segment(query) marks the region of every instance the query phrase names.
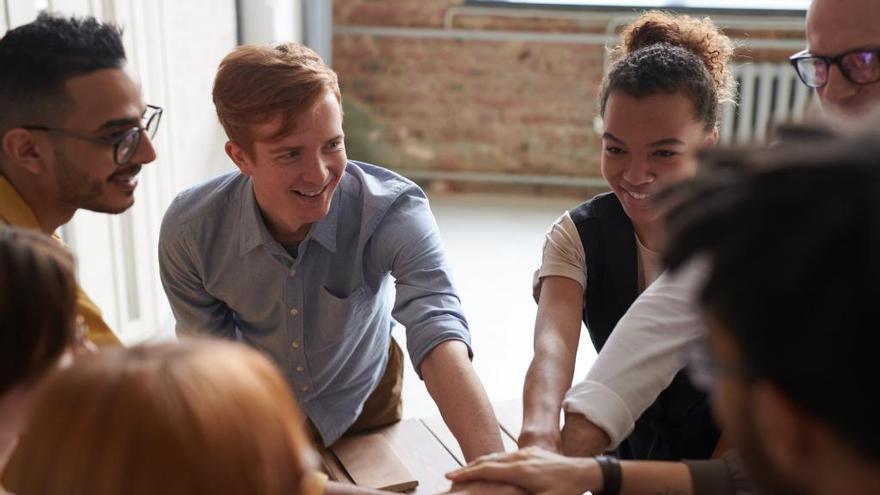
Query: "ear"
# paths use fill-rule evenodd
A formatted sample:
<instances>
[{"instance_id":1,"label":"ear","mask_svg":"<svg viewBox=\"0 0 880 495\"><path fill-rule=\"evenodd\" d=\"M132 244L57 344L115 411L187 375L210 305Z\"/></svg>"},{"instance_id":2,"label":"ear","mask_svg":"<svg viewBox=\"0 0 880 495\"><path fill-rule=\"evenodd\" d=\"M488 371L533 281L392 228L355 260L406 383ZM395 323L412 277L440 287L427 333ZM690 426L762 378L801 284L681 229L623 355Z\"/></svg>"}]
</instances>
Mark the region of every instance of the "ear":
<instances>
[{"instance_id":1,"label":"ear","mask_svg":"<svg viewBox=\"0 0 880 495\"><path fill-rule=\"evenodd\" d=\"M227 141L225 145L225 152L241 171L244 175L252 176L255 170L255 164L246 150L245 150L240 146L232 141Z\"/></svg>"},{"instance_id":2,"label":"ear","mask_svg":"<svg viewBox=\"0 0 880 495\"><path fill-rule=\"evenodd\" d=\"M44 156L47 151L41 145L35 137L35 134L25 129L19 128L14 128L7 131L0 139L0 148L7 161L11 164L22 168L35 175L42 174L45 170Z\"/></svg>"},{"instance_id":3,"label":"ear","mask_svg":"<svg viewBox=\"0 0 880 495\"><path fill-rule=\"evenodd\" d=\"M704 142L704 147L709 148L714 148L718 142L720 137L720 133L718 127L713 127L712 131L709 134L706 138Z\"/></svg>"},{"instance_id":4,"label":"ear","mask_svg":"<svg viewBox=\"0 0 880 495\"><path fill-rule=\"evenodd\" d=\"M788 398L776 385L769 383L755 384L753 390L753 408L757 437L761 439L767 455L774 466L790 480L803 480L816 471L812 468L822 464L823 441L814 419L799 406Z\"/></svg>"}]
</instances>

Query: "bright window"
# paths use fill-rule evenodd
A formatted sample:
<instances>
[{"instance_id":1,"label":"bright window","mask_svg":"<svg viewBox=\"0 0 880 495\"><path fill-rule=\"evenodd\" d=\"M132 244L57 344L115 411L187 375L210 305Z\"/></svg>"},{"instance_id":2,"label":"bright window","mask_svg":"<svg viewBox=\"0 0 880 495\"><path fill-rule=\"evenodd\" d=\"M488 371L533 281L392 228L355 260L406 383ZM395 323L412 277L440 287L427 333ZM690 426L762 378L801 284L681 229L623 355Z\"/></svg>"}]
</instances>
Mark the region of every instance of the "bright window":
<instances>
[{"instance_id":1,"label":"bright window","mask_svg":"<svg viewBox=\"0 0 880 495\"><path fill-rule=\"evenodd\" d=\"M474 0L467 3L475 5L514 6L538 6L620 8L654 8L689 9L746 11L775 11L804 12L808 7L811 0L643 0L639 1L629 0Z\"/></svg>"}]
</instances>

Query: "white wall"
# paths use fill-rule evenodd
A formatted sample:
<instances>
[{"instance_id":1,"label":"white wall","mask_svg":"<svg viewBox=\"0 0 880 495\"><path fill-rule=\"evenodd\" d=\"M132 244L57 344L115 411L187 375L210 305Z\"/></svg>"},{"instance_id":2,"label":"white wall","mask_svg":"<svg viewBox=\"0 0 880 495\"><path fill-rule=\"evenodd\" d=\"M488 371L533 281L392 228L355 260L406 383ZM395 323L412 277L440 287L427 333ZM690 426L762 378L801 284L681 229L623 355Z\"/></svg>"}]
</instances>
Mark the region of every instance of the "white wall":
<instances>
[{"instance_id":1,"label":"white wall","mask_svg":"<svg viewBox=\"0 0 880 495\"><path fill-rule=\"evenodd\" d=\"M252 44L269 44L281 41L299 41L303 39L303 23L302 18L303 2L316 1L330 3L326 0L240 0L238 3L241 35L241 42Z\"/></svg>"},{"instance_id":2,"label":"white wall","mask_svg":"<svg viewBox=\"0 0 880 495\"><path fill-rule=\"evenodd\" d=\"M61 231L78 256L80 283L104 312L105 318L125 342L131 343L149 338L170 336L171 315L158 276L157 249L159 225L164 211L177 192L232 167L222 150L225 138L214 113L210 92L215 70L222 57L236 46L236 0L0 0L0 32L32 20L39 10L45 9L81 15L92 15L121 24L125 31L124 39L130 61L141 75L146 101L166 108L155 144L160 158L144 168L136 195L136 205L123 215L111 216L82 211Z\"/></svg>"}]
</instances>

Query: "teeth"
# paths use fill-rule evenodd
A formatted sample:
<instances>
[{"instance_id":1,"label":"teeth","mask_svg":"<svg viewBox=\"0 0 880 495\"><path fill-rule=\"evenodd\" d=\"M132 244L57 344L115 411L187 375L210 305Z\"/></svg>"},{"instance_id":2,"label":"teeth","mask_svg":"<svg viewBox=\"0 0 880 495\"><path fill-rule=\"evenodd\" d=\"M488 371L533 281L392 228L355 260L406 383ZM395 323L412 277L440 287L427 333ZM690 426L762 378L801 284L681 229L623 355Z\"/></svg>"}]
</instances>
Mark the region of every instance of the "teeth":
<instances>
[{"instance_id":1,"label":"teeth","mask_svg":"<svg viewBox=\"0 0 880 495\"><path fill-rule=\"evenodd\" d=\"M628 194L632 197L637 200L643 200L649 198L650 196L649 194L630 192L632 191L627 191Z\"/></svg>"},{"instance_id":2,"label":"teeth","mask_svg":"<svg viewBox=\"0 0 880 495\"><path fill-rule=\"evenodd\" d=\"M302 195L308 197L314 197L319 195L323 192L323 188L321 189L313 192L309 192L293 190L293 192L298 193L296 194Z\"/></svg>"}]
</instances>

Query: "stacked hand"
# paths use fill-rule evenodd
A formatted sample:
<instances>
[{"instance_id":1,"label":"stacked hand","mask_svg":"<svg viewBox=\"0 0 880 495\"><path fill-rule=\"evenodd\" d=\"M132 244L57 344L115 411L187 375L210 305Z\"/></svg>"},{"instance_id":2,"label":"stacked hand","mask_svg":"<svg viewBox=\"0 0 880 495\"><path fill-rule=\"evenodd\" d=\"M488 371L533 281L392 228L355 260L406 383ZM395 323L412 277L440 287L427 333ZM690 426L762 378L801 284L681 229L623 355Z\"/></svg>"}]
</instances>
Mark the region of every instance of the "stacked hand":
<instances>
[{"instance_id":1,"label":"stacked hand","mask_svg":"<svg viewBox=\"0 0 880 495\"><path fill-rule=\"evenodd\" d=\"M448 473L447 477L455 483L484 482L503 483L513 485L532 494L545 495L581 495L587 491L602 490L602 475L597 463L591 458L570 458L535 447L529 447L516 452L490 455L480 457L464 468Z\"/></svg>"},{"instance_id":2,"label":"stacked hand","mask_svg":"<svg viewBox=\"0 0 880 495\"><path fill-rule=\"evenodd\" d=\"M552 428L541 430L528 428L524 425L517 442L520 448L533 447L538 447L547 451L558 453L562 452L562 437L558 425Z\"/></svg>"}]
</instances>

